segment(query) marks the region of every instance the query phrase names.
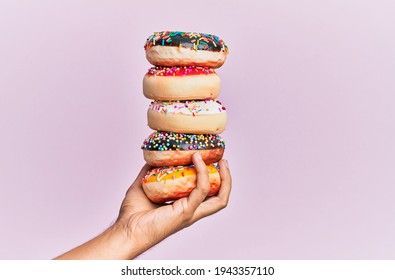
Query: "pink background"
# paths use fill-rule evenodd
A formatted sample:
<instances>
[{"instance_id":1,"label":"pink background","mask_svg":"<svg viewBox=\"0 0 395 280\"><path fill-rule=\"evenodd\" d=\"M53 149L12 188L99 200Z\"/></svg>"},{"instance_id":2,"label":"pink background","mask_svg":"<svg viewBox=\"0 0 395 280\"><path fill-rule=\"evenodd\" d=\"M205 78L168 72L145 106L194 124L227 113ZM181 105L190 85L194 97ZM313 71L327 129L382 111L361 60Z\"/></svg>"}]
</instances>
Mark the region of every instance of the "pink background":
<instances>
[{"instance_id":1,"label":"pink background","mask_svg":"<svg viewBox=\"0 0 395 280\"><path fill-rule=\"evenodd\" d=\"M219 98L228 108L229 120L227 130L223 135L227 141L226 155L233 173L234 185L228 208L169 238L140 257L146 259L395 259L395 6L394 1L313 1L150 1L67 1L27 1L1 0L0 8L0 259L49 259L83 242L102 231L114 221L125 192L143 164L140 144L151 131L146 125L146 109L149 103L142 95L142 78L149 66L143 48L145 40L152 32L170 29L213 33L223 38L230 48L228 60L218 72L224 85Z\"/></svg>"}]
</instances>

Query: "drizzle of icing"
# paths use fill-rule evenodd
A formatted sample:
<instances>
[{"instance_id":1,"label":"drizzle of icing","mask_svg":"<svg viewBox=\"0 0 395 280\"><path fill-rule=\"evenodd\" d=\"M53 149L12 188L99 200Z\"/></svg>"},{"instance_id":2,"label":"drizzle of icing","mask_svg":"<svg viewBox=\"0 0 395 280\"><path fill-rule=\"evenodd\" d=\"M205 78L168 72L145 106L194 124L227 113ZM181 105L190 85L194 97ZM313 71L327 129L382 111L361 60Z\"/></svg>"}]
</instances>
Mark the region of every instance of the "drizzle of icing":
<instances>
[{"instance_id":1,"label":"drizzle of icing","mask_svg":"<svg viewBox=\"0 0 395 280\"><path fill-rule=\"evenodd\" d=\"M208 99L201 101L196 100L184 101L152 101L148 109L160 112L166 114L173 113L177 113L194 116L198 115L211 114L217 114L226 113L226 108L218 100L212 99Z\"/></svg>"},{"instance_id":2,"label":"drizzle of icing","mask_svg":"<svg viewBox=\"0 0 395 280\"><path fill-rule=\"evenodd\" d=\"M163 167L155 168L149 171L145 176L142 181L144 183L156 182L170 180L175 180L173 179L194 175L196 175L196 171L193 165L188 166L172 166L168 167L168 166ZM209 174L217 173L220 165L210 164L212 165L207 165L207 167Z\"/></svg>"}]
</instances>

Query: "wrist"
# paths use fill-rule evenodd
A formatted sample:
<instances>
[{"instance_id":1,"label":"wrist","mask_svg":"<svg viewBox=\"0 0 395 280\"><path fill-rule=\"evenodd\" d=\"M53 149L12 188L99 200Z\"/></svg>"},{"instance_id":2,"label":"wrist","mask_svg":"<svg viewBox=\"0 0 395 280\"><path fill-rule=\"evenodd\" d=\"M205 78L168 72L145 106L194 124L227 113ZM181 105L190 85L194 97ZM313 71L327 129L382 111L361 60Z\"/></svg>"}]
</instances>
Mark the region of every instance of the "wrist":
<instances>
[{"instance_id":1,"label":"wrist","mask_svg":"<svg viewBox=\"0 0 395 280\"><path fill-rule=\"evenodd\" d=\"M106 232L105 234L108 236L109 240L120 259L132 259L139 255L140 253L139 247L139 243L135 242L130 235L129 230L127 225L121 221L117 220Z\"/></svg>"},{"instance_id":2,"label":"wrist","mask_svg":"<svg viewBox=\"0 0 395 280\"><path fill-rule=\"evenodd\" d=\"M97 260L101 259L105 260L121 260L132 259L138 255L133 243L128 239L126 234L121 225L117 222L99 235L85 243L55 258L56 259L80 260L87 259L91 260L95 259Z\"/></svg>"}]
</instances>

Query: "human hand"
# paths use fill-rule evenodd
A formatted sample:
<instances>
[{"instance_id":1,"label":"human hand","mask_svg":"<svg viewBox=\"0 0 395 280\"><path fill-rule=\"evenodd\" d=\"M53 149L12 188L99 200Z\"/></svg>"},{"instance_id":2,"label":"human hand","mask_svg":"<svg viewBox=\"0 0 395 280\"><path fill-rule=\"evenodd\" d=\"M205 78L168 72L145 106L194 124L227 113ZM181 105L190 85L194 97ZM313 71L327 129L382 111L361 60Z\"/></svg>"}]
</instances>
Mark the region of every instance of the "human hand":
<instances>
[{"instance_id":1,"label":"human hand","mask_svg":"<svg viewBox=\"0 0 395 280\"><path fill-rule=\"evenodd\" d=\"M177 200L171 204L160 205L152 203L147 197L142 189L141 182L143 178L150 168L147 164L143 167L136 179L127 192L122 204L118 218L114 226L122 229L126 235L126 238L131 246L130 253L128 258L133 258L150 248L172 234L182 229L191 225L200 219L216 212L227 206L228 201L231 189L231 176L227 161L222 159L219 163L220 167L219 171L221 179L221 187L217 196L207 197L210 187L209 182L209 178L206 166L199 153L195 153L192 159L197 172L197 187L193 190L189 196Z\"/></svg>"},{"instance_id":2,"label":"human hand","mask_svg":"<svg viewBox=\"0 0 395 280\"><path fill-rule=\"evenodd\" d=\"M195 153L193 156L193 160L197 173L197 187L191 192L189 196L177 200L171 204L160 205L152 203L145 194L142 188L142 179L150 168L147 164L143 167L136 179L127 192L122 204L118 218L112 226L99 235L87 242L55 258L56 259L132 259L172 234L192 224L202 218L212 214L222 209L227 205L231 189L231 176L227 161L222 159L219 163L220 167L219 172L221 179L221 186L217 196L207 197L210 188L208 172L205 164L199 154Z\"/></svg>"}]
</instances>

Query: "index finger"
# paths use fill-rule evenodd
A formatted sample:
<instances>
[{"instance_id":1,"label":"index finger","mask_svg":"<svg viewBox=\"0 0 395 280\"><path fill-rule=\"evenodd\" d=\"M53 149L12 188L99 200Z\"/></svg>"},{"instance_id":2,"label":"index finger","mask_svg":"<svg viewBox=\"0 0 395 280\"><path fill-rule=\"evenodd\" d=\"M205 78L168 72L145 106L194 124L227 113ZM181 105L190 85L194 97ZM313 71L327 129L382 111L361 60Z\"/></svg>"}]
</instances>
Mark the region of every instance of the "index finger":
<instances>
[{"instance_id":1,"label":"index finger","mask_svg":"<svg viewBox=\"0 0 395 280\"><path fill-rule=\"evenodd\" d=\"M221 160L219 163L220 167L219 171L221 179L221 186L219 191L217 195L209 198L205 201L199 205L194 214L192 220L193 223L202 218L213 214L226 207L228 203L231 190L232 186L232 180L230 170L228 164L226 160Z\"/></svg>"},{"instance_id":2,"label":"index finger","mask_svg":"<svg viewBox=\"0 0 395 280\"><path fill-rule=\"evenodd\" d=\"M209 176L207 167L199 153L195 153L192 158L196 172L197 181L196 182L196 187L192 191L187 199L188 207L188 211L194 212L197 208L204 200L206 198L210 188Z\"/></svg>"}]
</instances>

